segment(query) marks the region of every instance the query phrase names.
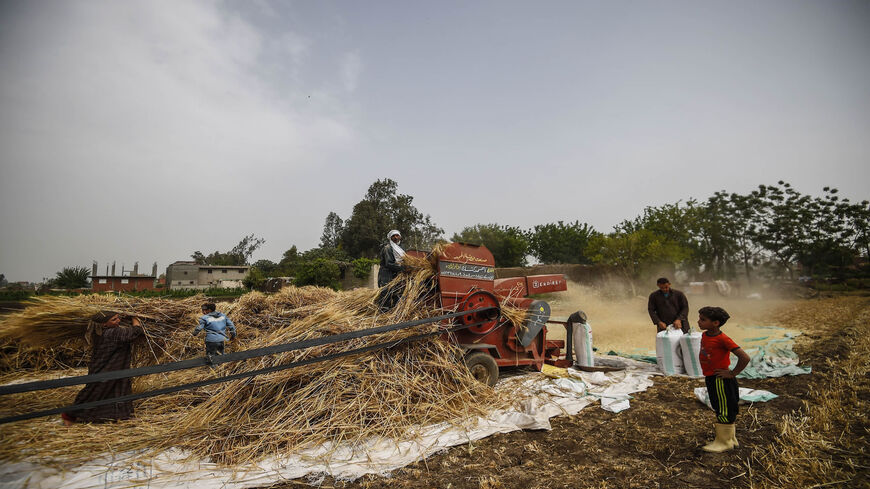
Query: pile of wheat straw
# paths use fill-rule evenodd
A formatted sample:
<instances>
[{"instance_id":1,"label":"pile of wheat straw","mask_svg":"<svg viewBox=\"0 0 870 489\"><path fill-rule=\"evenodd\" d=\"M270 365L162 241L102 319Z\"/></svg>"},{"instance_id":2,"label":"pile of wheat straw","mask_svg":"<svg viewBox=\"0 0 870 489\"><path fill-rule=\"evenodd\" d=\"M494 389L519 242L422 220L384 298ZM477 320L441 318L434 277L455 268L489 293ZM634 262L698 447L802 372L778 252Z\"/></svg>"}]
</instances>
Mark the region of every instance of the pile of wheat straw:
<instances>
[{"instance_id":1,"label":"pile of wheat straw","mask_svg":"<svg viewBox=\"0 0 870 489\"><path fill-rule=\"evenodd\" d=\"M186 450L195 458L209 458L222 464L239 464L321 443L355 442L374 437L404 437L416 426L480 415L503 403L490 388L474 380L461 363L459 350L436 337L383 350L139 401L135 403L136 419L111 424L63 426L55 416L4 425L0 431L0 459L8 462L26 459L57 465L86 461L101 453L141 450L146 456L175 446ZM69 364L49 357L61 345L69 345L83 359L87 354L81 322L98 309L145 317L146 339L136 347L135 366L202 355L203 337L190 336L204 298L196 297L182 301L91 296L45 299L0 322L0 339L20 345L20 351L4 350L0 383L16 381L15 360L10 358L39 347L44 358L30 364L29 380L82 373L82 369L60 371ZM431 295L425 294L434 271L428 262L407 257L415 270L396 279L405 282L405 293L394 309L382 314L375 303L377 290L361 289L340 293L320 288L287 288L274 295L249 293L236 302L217 305L237 323L238 339L228 345L230 351L263 347L439 315ZM409 329L210 368L206 367L134 379L133 391L138 392L271 366L437 331L438 325L428 324ZM0 397L0 415L6 416L69 405L79 387L58 389Z\"/></svg>"},{"instance_id":2,"label":"pile of wheat straw","mask_svg":"<svg viewBox=\"0 0 870 489\"><path fill-rule=\"evenodd\" d=\"M180 300L157 298L135 298L111 295L89 295L70 297L39 297L32 300L24 310L7 315L0 323L0 342L3 354L0 360L0 373L25 369L40 370L85 367L89 358L89 349L85 338L91 316L101 311L118 313L125 317L124 323L129 324L129 316L138 316L146 322L148 348L140 350L138 364L143 365L170 360L184 351L174 351L180 346L174 343L174 336L182 325L195 325L199 306L206 300L202 295Z\"/></svg>"}]
</instances>

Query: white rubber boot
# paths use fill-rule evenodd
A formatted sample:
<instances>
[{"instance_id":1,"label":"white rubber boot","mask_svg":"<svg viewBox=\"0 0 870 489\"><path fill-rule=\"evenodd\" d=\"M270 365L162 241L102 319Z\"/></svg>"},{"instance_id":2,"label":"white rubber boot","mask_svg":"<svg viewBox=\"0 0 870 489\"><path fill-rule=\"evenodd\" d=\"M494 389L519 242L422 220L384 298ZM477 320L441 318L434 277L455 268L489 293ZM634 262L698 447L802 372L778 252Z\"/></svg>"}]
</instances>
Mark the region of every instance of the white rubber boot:
<instances>
[{"instance_id":1,"label":"white rubber boot","mask_svg":"<svg viewBox=\"0 0 870 489\"><path fill-rule=\"evenodd\" d=\"M730 442L733 448L739 447L739 444L736 438L736 424L725 425L730 427L728 433L730 437Z\"/></svg>"},{"instance_id":2,"label":"white rubber boot","mask_svg":"<svg viewBox=\"0 0 870 489\"><path fill-rule=\"evenodd\" d=\"M702 449L708 452L718 453L726 451L738 446L735 433L735 424L725 424L717 423L714 425L716 436L714 441L702 447Z\"/></svg>"}]
</instances>

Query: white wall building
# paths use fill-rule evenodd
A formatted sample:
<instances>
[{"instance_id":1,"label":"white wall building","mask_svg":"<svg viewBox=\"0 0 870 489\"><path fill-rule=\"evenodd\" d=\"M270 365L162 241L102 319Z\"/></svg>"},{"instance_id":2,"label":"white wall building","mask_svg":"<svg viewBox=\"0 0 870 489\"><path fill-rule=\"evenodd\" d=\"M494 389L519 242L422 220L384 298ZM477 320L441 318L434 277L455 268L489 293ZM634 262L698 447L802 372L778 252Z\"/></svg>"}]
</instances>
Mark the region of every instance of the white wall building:
<instances>
[{"instance_id":1,"label":"white wall building","mask_svg":"<svg viewBox=\"0 0 870 489\"><path fill-rule=\"evenodd\" d=\"M245 266L201 265L191 261L177 261L167 266L166 277L166 286L170 289L197 289L220 288L233 288L242 287L242 281L251 267Z\"/></svg>"}]
</instances>

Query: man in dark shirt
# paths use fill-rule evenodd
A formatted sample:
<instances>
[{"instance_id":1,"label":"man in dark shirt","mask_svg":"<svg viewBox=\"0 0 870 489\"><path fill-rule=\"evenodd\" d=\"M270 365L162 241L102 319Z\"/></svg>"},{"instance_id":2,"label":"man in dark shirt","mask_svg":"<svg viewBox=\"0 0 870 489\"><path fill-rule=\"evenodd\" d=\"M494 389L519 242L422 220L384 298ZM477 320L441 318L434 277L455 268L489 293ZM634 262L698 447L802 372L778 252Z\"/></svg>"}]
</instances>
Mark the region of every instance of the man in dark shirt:
<instances>
[{"instance_id":1,"label":"man in dark shirt","mask_svg":"<svg viewBox=\"0 0 870 489\"><path fill-rule=\"evenodd\" d=\"M653 324L657 326L657 331L664 331L670 323L676 328L680 328L685 333L689 332L689 325L687 317L688 313L688 302L684 293L678 290L671 288L671 284L667 278L662 277L657 280L658 291L653 292L649 297L648 306L648 311Z\"/></svg>"},{"instance_id":2,"label":"man in dark shirt","mask_svg":"<svg viewBox=\"0 0 870 489\"><path fill-rule=\"evenodd\" d=\"M382 249L380 255L380 267L378 275L378 286L381 290L376 300L381 311L385 312L393 308L398 302L404 292L404 283L397 283L390 287L385 287L389 284L398 276L403 269L402 263L406 252L400 247L401 239L401 235L398 230L391 230L388 234L388 242Z\"/></svg>"},{"instance_id":3,"label":"man in dark shirt","mask_svg":"<svg viewBox=\"0 0 870 489\"><path fill-rule=\"evenodd\" d=\"M391 230L388 235L388 242L383 247L380 253L380 267L378 275L378 288L383 287L392 281L402 270L402 263L405 253L400 245L401 241L401 235L398 230Z\"/></svg>"}]
</instances>

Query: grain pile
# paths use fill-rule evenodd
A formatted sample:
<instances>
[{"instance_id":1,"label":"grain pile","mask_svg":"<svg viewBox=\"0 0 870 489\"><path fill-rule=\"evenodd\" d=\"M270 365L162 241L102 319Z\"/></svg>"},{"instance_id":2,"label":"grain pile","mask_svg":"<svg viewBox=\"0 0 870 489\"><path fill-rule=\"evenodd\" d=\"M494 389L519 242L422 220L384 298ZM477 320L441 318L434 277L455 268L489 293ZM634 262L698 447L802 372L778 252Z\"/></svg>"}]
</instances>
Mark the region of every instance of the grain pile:
<instances>
[{"instance_id":1,"label":"grain pile","mask_svg":"<svg viewBox=\"0 0 870 489\"><path fill-rule=\"evenodd\" d=\"M502 402L489 387L475 381L458 361L459 350L434 338L372 353L367 353L135 402L136 418L112 424L63 426L57 416L3 425L0 431L0 459L9 462L27 459L53 465L83 462L105 452L141 451L144 457L177 446L193 456L233 466L323 443L360 442L371 437L413 437L412 427L483 414ZM44 299L0 322L2 353L0 376L1 383L80 374L87 364L86 319L98 309L145 317L146 338L135 347L135 367L203 355L203 337L191 337L203 296L182 300L121 298L105 296ZM408 257L414 271L396 278L406 287L400 303L385 314L376 305L377 290L361 289L340 293L317 287L289 288L270 296L254 292L233 303L218 303L218 308L236 322L239 334L228 350L237 351L309 339L441 314L425 291L434 272L429 262ZM262 368L434 331L437 326L431 324L325 346L239 362L137 378L134 382L134 393ZM0 397L0 415L4 416L70 405L80 386Z\"/></svg>"}]
</instances>

